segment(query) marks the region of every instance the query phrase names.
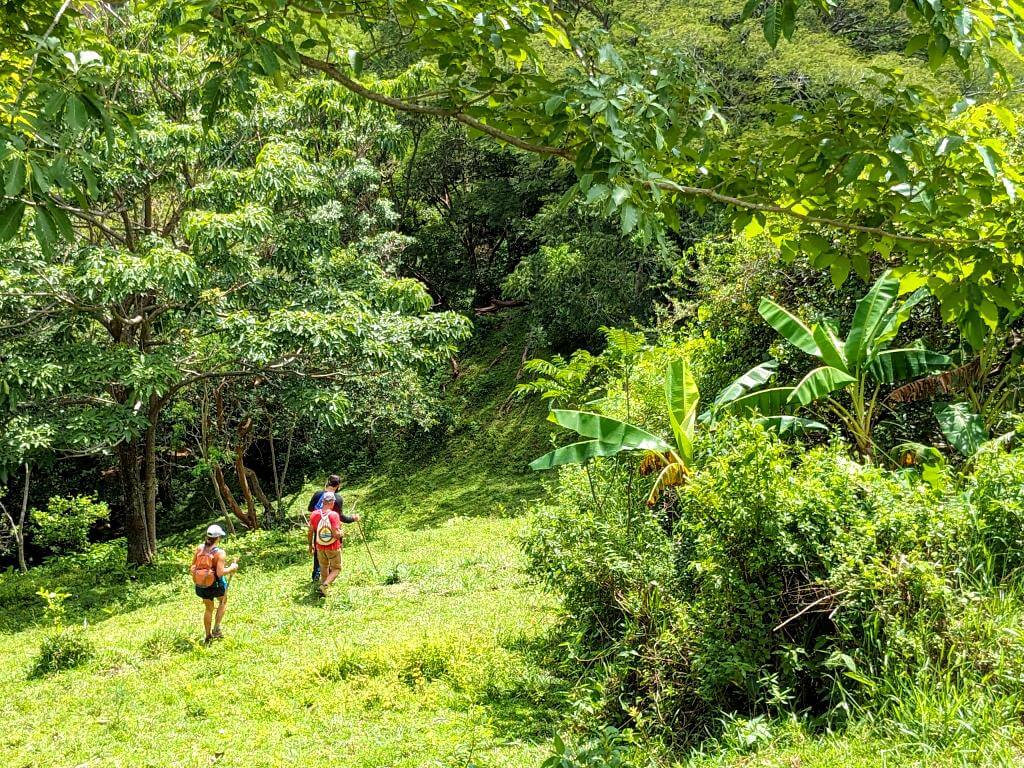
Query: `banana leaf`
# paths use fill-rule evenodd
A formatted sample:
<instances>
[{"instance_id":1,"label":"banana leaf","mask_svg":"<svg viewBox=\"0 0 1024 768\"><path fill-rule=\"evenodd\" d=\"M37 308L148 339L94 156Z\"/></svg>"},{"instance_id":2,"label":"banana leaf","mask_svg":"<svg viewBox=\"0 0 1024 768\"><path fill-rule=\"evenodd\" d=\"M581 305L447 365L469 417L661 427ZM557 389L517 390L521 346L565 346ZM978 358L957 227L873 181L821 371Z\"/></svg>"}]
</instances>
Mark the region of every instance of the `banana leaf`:
<instances>
[{"instance_id":1,"label":"banana leaf","mask_svg":"<svg viewBox=\"0 0 1024 768\"><path fill-rule=\"evenodd\" d=\"M779 362L773 359L752 368L732 382L719 393L713 402L716 407L737 399L749 391L767 383L775 373Z\"/></svg>"},{"instance_id":2,"label":"banana leaf","mask_svg":"<svg viewBox=\"0 0 1024 768\"><path fill-rule=\"evenodd\" d=\"M965 458L971 458L988 439L988 433L981 417L972 411L969 405L963 402L955 403L940 402L935 404L934 413L939 423L942 433L953 447Z\"/></svg>"},{"instance_id":3,"label":"banana leaf","mask_svg":"<svg viewBox=\"0 0 1024 768\"><path fill-rule=\"evenodd\" d=\"M589 459L601 456L609 456L629 449L620 444L607 443L596 440L586 440L561 447L542 456L530 463L529 467L535 471L539 471L567 464L583 464Z\"/></svg>"},{"instance_id":4,"label":"banana leaf","mask_svg":"<svg viewBox=\"0 0 1024 768\"><path fill-rule=\"evenodd\" d=\"M784 308L767 298L762 298L758 307L758 311L765 320L770 325L792 344L806 353L819 358L821 353L813 337L812 331L801 320Z\"/></svg>"},{"instance_id":5,"label":"banana leaf","mask_svg":"<svg viewBox=\"0 0 1024 768\"><path fill-rule=\"evenodd\" d=\"M634 425L609 417L593 413L572 410L552 409L549 414L548 419L566 428L576 432L583 437L618 446L622 449L666 451L671 449L670 445L660 438Z\"/></svg>"},{"instance_id":6,"label":"banana leaf","mask_svg":"<svg viewBox=\"0 0 1024 768\"><path fill-rule=\"evenodd\" d=\"M722 410L735 415L745 415L755 412L765 416L774 416L785 410L788 404L788 400L794 389L793 387L779 387L755 391L724 405Z\"/></svg>"},{"instance_id":7,"label":"banana leaf","mask_svg":"<svg viewBox=\"0 0 1024 768\"><path fill-rule=\"evenodd\" d=\"M685 465L679 462L669 462L659 473L653 485L648 497L647 502L647 506L654 506L660 496L667 487L676 486L683 484L689 476L689 470Z\"/></svg>"},{"instance_id":8,"label":"banana leaf","mask_svg":"<svg viewBox=\"0 0 1024 768\"><path fill-rule=\"evenodd\" d=\"M859 367L863 362L866 355L896 299L899 289L899 280L892 276L891 272L886 271L874 284L865 296L858 301L845 345L844 356L850 369Z\"/></svg>"},{"instance_id":9,"label":"banana leaf","mask_svg":"<svg viewBox=\"0 0 1024 768\"><path fill-rule=\"evenodd\" d=\"M699 390L685 359L671 361L666 370L665 389L668 414L679 452L687 462L692 459L693 449L693 439L699 399Z\"/></svg>"},{"instance_id":10,"label":"banana leaf","mask_svg":"<svg viewBox=\"0 0 1024 768\"><path fill-rule=\"evenodd\" d=\"M777 415L755 418L753 422L764 426L766 430L773 431L782 436L800 436L813 431L827 431L827 425L814 420L790 415Z\"/></svg>"},{"instance_id":11,"label":"banana leaf","mask_svg":"<svg viewBox=\"0 0 1024 768\"><path fill-rule=\"evenodd\" d=\"M843 342L838 339L830 328L822 322L813 327L813 337L821 352L821 357L825 364L849 373L849 368L845 359Z\"/></svg>"},{"instance_id":12,"label":"banana leaf","mask_svg":"<svg viewBox=\"0 0 1024 768\"><path fill-rule=\"evenodd\" d=\"M883 346L895 338L903 324L909 319L912 309L930 294L927 288L920 288L914 292L897 308L891 310L884 321L880 331L874 340L872 346L876 349Z\"/></svg>"},{"instance_id":13,"label":"banana leaf","mask_svg":"<svg viewBox=\"0 0 1024 768\"><path fill-rule=\"evenodd\" d=\"M836 368L828 366L823 366L809 372L794 389L788 398L788 402L798 402L804 406L843 388L856 380L846 373Z\"/></svg>"},{"instance_id":14,"label":"banana leaf","mask_svg":"<svg viewBox=\"0 0 1024 768\"><path fill-rule=\"evenodd\" d=\"M924 349L906 348L904 349L888 350L877 354L869 364L868 369L872 376L880 383L890 384L931 374L948 367L952 360L946 355Z\"/></svg>"}]
</instances>

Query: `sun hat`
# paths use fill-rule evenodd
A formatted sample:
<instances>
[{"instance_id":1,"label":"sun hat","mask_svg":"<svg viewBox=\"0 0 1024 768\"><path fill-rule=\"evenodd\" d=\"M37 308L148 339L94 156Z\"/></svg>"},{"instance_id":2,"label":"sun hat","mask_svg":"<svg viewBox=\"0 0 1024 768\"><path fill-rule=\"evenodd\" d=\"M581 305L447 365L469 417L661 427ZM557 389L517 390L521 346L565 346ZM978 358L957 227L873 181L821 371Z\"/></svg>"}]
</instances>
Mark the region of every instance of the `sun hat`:
<instances>
[{"instance_id":1,"label":"sun hat","mask_svg":"<svg viewBox=\"0 0 1024 768\"><path fill-rule=\"evenodd\" d=\"M218 525L214 524L209 526L206 532L207 538L222 538L226 535L223 529Z\"/></svg>"}]
</instances>

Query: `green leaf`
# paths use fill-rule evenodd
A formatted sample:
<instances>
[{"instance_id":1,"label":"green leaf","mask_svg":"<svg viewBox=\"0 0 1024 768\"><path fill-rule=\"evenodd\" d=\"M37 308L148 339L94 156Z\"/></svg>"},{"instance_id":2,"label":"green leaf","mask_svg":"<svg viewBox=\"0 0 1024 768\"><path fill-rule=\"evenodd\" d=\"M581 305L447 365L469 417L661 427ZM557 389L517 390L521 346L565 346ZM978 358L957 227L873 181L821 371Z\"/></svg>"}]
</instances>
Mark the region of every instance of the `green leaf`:
<instances>
[{"instance_id":1,"label":"green leaf","mask_svg":"<svg viewBox=\"0 0 1024 768\"><path fill-rule=\"evenodd\" d=\"M934 413L939 423L942 432L948 441L963 457L971 458L988 438L988 434L981 417L972 411L966 402L950 403L939 402L934 405Z\"/></svg>"},{"instance_id":2,"label":"green leaf","mask_svg":"<svg viewBox=\"0 0 1024 768\"><path fill-rule=\"evenodd\" d=\"M78 96L74 94L68 97L65 108L65 122L72 131L79 132L83 130L88 124L88 115L85 104Z\"/></svg>"},{"instance_id":3,"label":"green leaf","mask_svg":"<svg viewBox=\"0 0 1024 768\"><path fill-rule=\"evenodd\" d=\"M16 157L11 162L8 168L4 189L4 193L8 196L16 196L20 194L24 188L26 177L26 167L23 159Z\"/></svg>"},{"instance_id":4,"label":"green leaf","mask_svg":"<svg viewBox=\"0 0 1024 768\"><path fill-rule=\"evenodd\" d=\"M898 294L899 280L892 276L891 272L886 271L879 278L864 297L857 302L854 315L844 349L844 356L847 362L848 370L855 370L862 365L873 342Z\"/></svg>"},{"instance_id":5,"label":"green leaf","mask_svg":"<svg viewBox=\"0 0 1024 768\"><path fill-rule=\"evenodd\" d=\"M986 170L993 178L997 177L999 170L999 159L994 149L984 144L976 144L977 151L981 157Z\"/></svg>"},{"instance_id":6,"label":"green leaf","mask_svg":"<svg viewBox=\"0 0 1024 768\"><path fill-rule=\"evenodd\" d=\"M725 387L717 396L714 401L714 405L719 406L737 399L747 392L768 382L775 373L778 366L777 360L770 360L752 368Z\"/></svg>"},{"instance_id":7,"label":"green leaf","mask_svg":"<svg viewBox=\"0 0 1024 768\"><path fill-rule=\"evenodd\" d=\"M25 209L25 203L19 200L11 202L0 208L0 242L4 242L10 240L18 233Z\"/></svg>"},{"instance_id":8,"label":"green leaf","mask_svg":"<svg viewBox=\"0 0 1024 768\"><path fill-rule=\"evenodd\" d=\"M621 229L624 234L630 234L635 228L639 218L639 209L633 204L628 202L620 208Z\"/></svg>"},{"instance_id":9,"label":"green leaf","mask_svg":"<svg viewBox=\"0 0 1024 768\"><path fill-rule=\"evenodd\" d=\"M783 436L801 436L813 431L827 431L828 427L823 423L810 419L789 415L776 415L756 418L753 423L762 425L767 431L771 431Z\"/></svg>"},{"instance_id":10,"label":"green leaf","mask_svg":"<svg viewBox=\"0 0 1024 768\"><path fill-rule=\"evenodd\" d=\"M567 464L582 464L591 458L614 455L625 449L620 445L593 440L587 440L561 447L542 456L530 463L529 467L535 471L539 471Z\"/></svg>"},{"instance_id":11,"label":"green leaf","mask_svg":"<svg viewBox=\"0 0 1024 768\"><path fill-rule=\"evenodd\" d=\"M775 48L778 44L780 33L780 26L778 22L778 4L774 2L766 9L763 21L763 30L765 38L771 47Z\"/></svg>"},{"instance_id":12,"label":"green leaf","mask_svg":"<svg viewBox=\"0 0 1024 768\"><path fill-rule=\"evenodd\" d=\"M792 344L806 353L819 358L821 353L813 337L812 331L798 318L768 298L762 298L758 307L758 311L765 320L770 325Z\"/></svg>"},{"instance_id":13,"label":"green leaf","mask_svg":"<svg viewBox=\"0 0 1024 768\"><path fill-rule=\"evenodd\" d=\"M781 414L786 408L789 403L790 395L794 392L794 387L779 387L759 390L747 394L723 405L723 410L734 415L748 415L755 412L764 415L769 416Z\"/></svg>"},{"instance_id":14,"label":"green leaf","mask_svg":"<svg viewBox=\"0 0 1024 768\"><path fill-rule=\"evenodd\" d=\"M949 367L951 361L949 356L923 349L908 348L885 351L877 354L867 368L876 381L887 384L904 381L926 375Z\"/></svg>"},{"instance_id":15,"label":"green leaf","mask_svg":"<svg viewBox=\"0 0 1024 768\"><path fill-rule=\"evenodd\" d=\"M47 210L41 206L36 206L34 210L33 223L37 239L44 249L48 249L57 239L57 230L56 225Z\"/></svg>"},{"instance_id":16,"label":"green leaf","mask_svg":"<svg viewBox=\"0 0 1024 768\"><path fill-rule=\"evenodd\" d=\"M788 397L788 402L797 402L805 406L836 391L844 388L849 384L854 383L856 379L843 371L829 366L823 366L813 370L804 377Z\"/></svg>"},{"instance_id":17,"label":"green leaf","mask_svg":"<svg viewBox=\"0 0 1024 768\"><path fill-rule=\"evenodd\" d=\"M850 184L858 178L870 159L869 155L862 153L859 153L851 155L844 165L841 174L843 180L846 184Z\"/></svg>"},{"instance_id":18,"label":"green leaf","mask_svg":"<svg viewBox=\"0 0 1024 768\"><path fill-rule=\"evenodd\" d=\"M360 76L363 70L363 55L358 49L348 49L348 58L349 64L356 76Z\"/></svg>"},{"instance_id":19,"label":"green leaf","mask_svg":"<svg viewBox=\"0 0 1024 768\"><path fill-rule=\"evenodd\" d=\"M826 364L848 373L849 369L843 354L843 344L826 324L820 323L813 327L813 337L821 353L821 358Z\"/></svg>"},{"instance_id":20,"label":"green leaf","mask_svg":"<svg viewBox=\"0 0 1024 768\"><path fill-rule=\"evenodd\" d=\"M594 413L570 410L553 409L548 416L550 420L585 437L605 442L621 445L627 449L637 449L663 451L672 448L664 440L638 427L616 419Z\"/></svg>"},{"instance_id":21,"label":"green leaf","mask_svg":"<svg viewBox=\"0 0 1024 768\"><path fill-rule=\"evenodd\" d=\"M889 313L874 341L873 345L876 349L881 347L896 337L903 324L909 319L912 309L929 295L927 288L920 288L913 292L896 310Z\"/></svg>"},{"instance_id":22,"label":"green leaf","mask_svg":"<svg viewBox=\"0 0 1024 768\"><path fill-rule=\"evenodd\" d=\"M693 459L693 440L699 400L699 390L685 358L671 362L666 369L665 385L666 401L670 421L679 452L686 463Z\"/></svg>"}]
</instances>

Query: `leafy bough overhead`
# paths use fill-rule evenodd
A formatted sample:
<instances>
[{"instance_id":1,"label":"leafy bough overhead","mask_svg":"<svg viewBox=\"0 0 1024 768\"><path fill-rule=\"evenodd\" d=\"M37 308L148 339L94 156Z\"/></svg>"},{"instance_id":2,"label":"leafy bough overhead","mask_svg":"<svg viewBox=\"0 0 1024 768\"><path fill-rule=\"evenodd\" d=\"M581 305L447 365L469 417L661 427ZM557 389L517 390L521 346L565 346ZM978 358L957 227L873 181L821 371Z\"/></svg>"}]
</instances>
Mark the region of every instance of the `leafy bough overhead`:
<instances>
[{"instance_id":1,"label":"leafy bough overhead","mask_svg":"<svg viewBox=\"0 0 1024 768\"><path fill-rule=\"evenodd\" d=\"M200 79L208 126L231 99L258 91L263 78L283 84L297 70L332 79L351 94L353 105L458 121L474 134L575 165L578 193L620 220L623 230L656 235L680 224L679 208L718 203L732 210L736 226L767 230L786 255L805 254L841 282L852 269L865 277L872 254L902 264L934 292L948 320L957 322L974 342L1002 311L1021 305L1024 267L1006 254L1024 240L1016 204L1015 120L998 102L997 91L983 104L907 82L896 68L878 72L875 80L822 101L779 106L779 124L757 137L731 137L718 109L719 99L693 54L667 49L658 39L622 25L605 31L585 13L576 16L537 0L383 0L292 3L245 0L150 1L137 9L158 20L147 39L179 36L184 45L207 45L215 52ZM0 206L0 238L13 238L28 220L44 247L75 236L69 221L92 219L96 171L110 161L98 136L113 136L111 113L100 86L118 72L117 50L104 50L104 61L74 52L103 40L104 25L120 23L102 3L72 22L68 2L32 0L0 16L13 33L0 33L17 86L0 91L0 173L5 191ZM887 13L906 17L913 33L907 53L925 52L933 70L950 60L967 72L1006 75L999 61L1020 54L1024 30L1020 6L987 0L892 0ZM799 8L827 12L827 0L776 0L746 3L743 23L760 25L770 45L794 35ZM381 74L393 71L396 48L413 67L391 80ZM822 249L823 230L850 248ZM79 148L97 146L95 158Z\"/></svg>"},{"instance_id":2,"label":"leafy bough overhead","mask_svg":"<svg viewBox=\"0 0 1024 768\"><path fill-rule=\"evenodd\" d=\"M908 81L896 66L826 100L778 106L778 125L755 137L730 135L718 109L719 98L693 53L669 50L655 37L623 25L601 30L586 13L573 16L548 3L501 0L293 3L255 3L250 0L193 0L175 5L181 31L209 39L225 53L210 74L206 107L213 110L228 93L250 89L253 72L280 79L287 68L319 73L343 85L358 104L458 121L472 132L517 148L575 164L578 193L620 220L623 230L655 235L680 224L679 208L721 204L731 210L737 226L767 230L786 255L805 254L840 283L852 270L864 277L875 253L917 275L939 299L947 320L957 322L973 341L1003 305L1019 305L1024 268L1003 256L1024 240L1014 209L1019 175L1014 160L1014 119L995 94L982 104ZM970 73L1008 76L999 61L1022 51L1022 12L1017 6L983 0L892 0L887 13L906 17L913 34L906 53L925 52L934 71L949 60ZM770 45L794 35L799 8L828 13L827 0L776 0L746 3L742 21L760 25ZM338 33L338 21L358 28L372 41L382 24L401 30L397 43L424 77L384 80L393 46ZM846 245L824 258L822 231Z\"/></svg>"},{"instance_id":3,"label":"leafy bough overhead","mask_svg":"<svg viewBox=\"0 0 1024 768\"><path fill-rule=\"evenodd\" d=\"M755 412L782 420L789 409L817 404L836 417L849 433L863 457L873 457L872 431L882 387L934 373L949 367L950 357L919 347L889 348L914 308L928 293L920 288L899 303L900 281L887 270L858 302L846 339L841 339L826 321L810 325L768 298L762 298L758 312L784 339L801 351L818 359L821 364L809 372L794 386L763 388L776 370L773 363L757 366L724 391L714 406L719 411L742 414ZM838 399L841 392L849 395L847 400ZM778 421L779 428L794 423Z\"/></svg>"}]
</instances>

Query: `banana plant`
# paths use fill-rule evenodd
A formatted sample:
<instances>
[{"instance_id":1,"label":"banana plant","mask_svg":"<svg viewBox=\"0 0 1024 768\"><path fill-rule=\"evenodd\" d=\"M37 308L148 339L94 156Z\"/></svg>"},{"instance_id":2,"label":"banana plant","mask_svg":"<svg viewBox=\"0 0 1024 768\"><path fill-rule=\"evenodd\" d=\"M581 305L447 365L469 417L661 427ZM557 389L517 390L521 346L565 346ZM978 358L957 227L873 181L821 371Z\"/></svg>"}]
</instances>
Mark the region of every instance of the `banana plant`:
<instances>
[{"instance_id":1,"label":"banana plant","mask_svg":"<svg viewBox=\"0 0 1024 768\"><path fill-rule=\"evenodd\" d=\"M590 412L554 409L549 414L549 420L575 432L584 439L556 449L533 461L529 467L537 471L567 464L583 464L597 456L611 456L628 451L646 451L641 467L642 474L658 472L647 500L649 505L654 505L666 488L683 483L692 471L694 439L700 394L685 358L671 362L666 369L665 392L668 420L671 426L673 441L668 441L639 427L614 418Z\"/></svg>"},{"instance_id":2,"label":"banana plant","mask_svg":"<svg viewBox=\"0 0 1024 768\"><path fill-rule=\"evenodd\" d=\"M867 459L874 455L872 432L879 394L883 386L931 374L949 367L950 357L920 347L890 348L903 324L910 318L911 310L928 295L924 288L898 303L899 281L887 270L858 302L845 340L825 321L810 326L795 315L768 298L762 298L758 310L767 323L796 348L822 362L794 386L762 388L775 370L760 366L750 371L725 390L715 404L720 410L733 413L760 413L767 426L782 430L816 428L789 413L797 408L818 405L838 418L854 440L858 452ZM848 394L848 399L840 400L840 393Z\"/></svg>"}]
</instances>

